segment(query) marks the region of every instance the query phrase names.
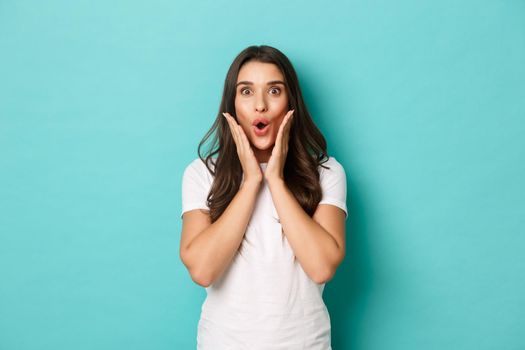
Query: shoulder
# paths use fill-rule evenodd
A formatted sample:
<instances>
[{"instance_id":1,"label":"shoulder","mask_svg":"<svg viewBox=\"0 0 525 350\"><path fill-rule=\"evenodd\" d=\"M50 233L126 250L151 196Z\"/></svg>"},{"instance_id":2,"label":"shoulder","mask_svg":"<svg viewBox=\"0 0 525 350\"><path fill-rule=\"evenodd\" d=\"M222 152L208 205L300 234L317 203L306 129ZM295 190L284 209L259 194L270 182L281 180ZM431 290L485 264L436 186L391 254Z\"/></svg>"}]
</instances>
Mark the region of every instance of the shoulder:
<instances>
[{"instance_id":1,"label":"shoulder","mask_svg":"<svg viewBox=\"0 0 525 350\"><path fill-rule=\"evenodd\" d=\"M202 160L198 157L196 158L195 158L188 163L185 170L192 169L198 170L202 170L205 165Z\"/></svg>"},{"instance_id":2,"label":"shoulder","mask_svg":"<svg viewBox=\"0 0 525 350\"><path fill-rule=\"evenodd\" d=\"M327 160L319 165L318 169L321 176L323 176L329 174L344 174L345 172L344 168L340 162L334 157L330 156Z\"/></svg>"},{"instance_id":3,"label":"shoulder","mask_svg":"<svg viewBox=\"0 0 525 350\"><path fill-rule=\"evenodd\" d=\"M198 177L211 183L213 177L211 173L206 165L203 160L198 157L196 157L187 164L184 170L184 176ZM210 163L212 170L213 168L213 163Z\"/></svg>"},{"instance_id":4,"label":"shoulder","mask_svg":"<svg viewBox=\"0 0 525 350\"><path fill-rule=\"evenodd\" d=\"M202 158L196 157L187 164L185 170L192 169L199 171L208 171L208 168L205 163L205 158L204 160L200 159ZM209 164L211 168L213 168L213 164L210 160Z\"/></svg>"}]
</instances>

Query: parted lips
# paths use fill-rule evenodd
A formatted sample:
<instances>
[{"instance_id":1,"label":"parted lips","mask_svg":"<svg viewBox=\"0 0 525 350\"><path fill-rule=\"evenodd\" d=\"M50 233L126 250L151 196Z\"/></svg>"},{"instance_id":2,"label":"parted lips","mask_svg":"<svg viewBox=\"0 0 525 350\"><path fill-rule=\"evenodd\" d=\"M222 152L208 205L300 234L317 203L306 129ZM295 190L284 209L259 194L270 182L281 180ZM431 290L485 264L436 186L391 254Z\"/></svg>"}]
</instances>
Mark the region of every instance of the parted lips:
<instances>
[{"instance_id":1,"label":"parted lips","mask_svg":"<svg viewBox=\"0 0 525 350\"><path fill-rule=\"evenodd\" d=\"M265 127L265 126L269 124L269 120L265 118L259 117L261 118L257 118L253 121L252 125L256 126L261 129Z\"/></svg>"}]
</instances>

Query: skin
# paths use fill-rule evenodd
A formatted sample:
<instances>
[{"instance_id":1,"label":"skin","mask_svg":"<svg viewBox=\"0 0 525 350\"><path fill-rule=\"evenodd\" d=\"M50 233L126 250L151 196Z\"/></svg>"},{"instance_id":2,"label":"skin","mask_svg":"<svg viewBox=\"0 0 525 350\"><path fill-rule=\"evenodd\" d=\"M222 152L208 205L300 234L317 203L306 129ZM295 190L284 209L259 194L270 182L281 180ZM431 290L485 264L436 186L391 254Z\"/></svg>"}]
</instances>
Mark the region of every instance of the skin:
<instances>
[{"instance_id":1,"label":"skin","mask_svg":"<svg viewBox=\"0 0 525 350\"><path fill-rule=\"evenodd\" d=\"M267 179L282 179L285 160L288 148L289 132L293 115L293 110L288 110L288 97L285 86L284 76L275 64L252 61L243 65L238 73L235 102L235 111L237 120L227 112L223 113L228 122L238 149L239 157L246 178L250 181L260 181L263 177ZM256 135L252 122L259 117L266 117L269 121L269 131L263 136ZM263 162L268 163L264 174L262 174L259 164Z\"/></svg>"}]
</instances>

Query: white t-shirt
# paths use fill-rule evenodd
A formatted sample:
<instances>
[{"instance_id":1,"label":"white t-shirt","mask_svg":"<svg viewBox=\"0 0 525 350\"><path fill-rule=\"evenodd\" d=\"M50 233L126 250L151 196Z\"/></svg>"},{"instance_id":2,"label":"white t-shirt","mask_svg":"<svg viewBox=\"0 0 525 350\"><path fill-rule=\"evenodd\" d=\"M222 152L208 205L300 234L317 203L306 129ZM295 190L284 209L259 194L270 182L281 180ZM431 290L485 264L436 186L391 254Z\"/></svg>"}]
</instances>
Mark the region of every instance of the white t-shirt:
<instances>
[{"instance_id":1,"label":"white t-shirt","mask_svg":"<svg viewBox=\"0 0 525 350\"><path fill-rule=\"evenodd\" d=\"M197 348L201 350L241 349L288 350L300 349L315 350L331 350L331 331L330 318L322 297L325 284L317 284L308 277L295 257L281 226L267 182L263 181L254 209L242 242L231 263L222 274L213 284L206 288L207 296L202 306L198 327ZM200 159L196 158L184 170L182 185L182 214L187 211L200 208L209 210L206 199L214 178ZM333 156L323 163L331 169L318 168L323 195L319 204L332 204L344 210L347 218L346 195L346 175L343 167ZM267 163L260 163L263 172Z\"/></svg>"}]
</instances>

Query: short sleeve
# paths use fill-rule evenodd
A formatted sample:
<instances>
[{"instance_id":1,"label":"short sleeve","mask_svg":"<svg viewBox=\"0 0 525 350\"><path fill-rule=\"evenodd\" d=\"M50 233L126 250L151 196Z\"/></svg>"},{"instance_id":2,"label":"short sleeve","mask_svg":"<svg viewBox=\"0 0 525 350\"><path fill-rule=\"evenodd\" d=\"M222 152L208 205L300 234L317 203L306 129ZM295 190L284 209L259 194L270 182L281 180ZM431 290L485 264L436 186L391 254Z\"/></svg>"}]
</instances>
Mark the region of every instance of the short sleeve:
<instances>
[{"instance_id":1,"label":"short sleeve","mask_svg":"<svg viewBox=\"0 0 525 350\"><path fill-rule=\"evenodd\" d=\"M320 182L323 194L319 204L329 204L334 205L342 209L345 213L345 220L348 216L346 201L347 188L346 187L346 174L342 165L333 157L329 157L329 160L322 164L331 168L327 169L320 166Z\"/></svg>"},{"instance_id":2,"label":"short sleeve","mask_svg":"<svg viewBox=\"0 0 525 350\"><path fill-rule=\"evenodd\" d=\"M211 188L212 180L211 175L205 165L200 158L196 158L185 168L182 179L182 201L181 220L183 216L183 213L194 209L202 209L209 210L207 203L207 197Z\"/></svg>"}]
</instances>

